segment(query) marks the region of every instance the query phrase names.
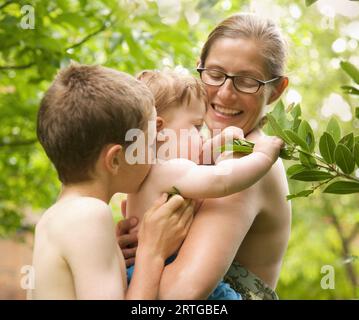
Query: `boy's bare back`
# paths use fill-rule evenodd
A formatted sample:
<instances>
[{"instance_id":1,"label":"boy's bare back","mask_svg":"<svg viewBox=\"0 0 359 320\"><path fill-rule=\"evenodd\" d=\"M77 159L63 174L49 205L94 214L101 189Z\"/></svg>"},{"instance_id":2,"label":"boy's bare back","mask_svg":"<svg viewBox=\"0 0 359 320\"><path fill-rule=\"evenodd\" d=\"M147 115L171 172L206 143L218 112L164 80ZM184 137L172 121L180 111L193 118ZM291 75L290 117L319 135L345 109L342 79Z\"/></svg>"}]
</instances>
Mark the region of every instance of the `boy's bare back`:
<instances>
[{"instance_id":1,"label":"boy's bare back","mask_svg":"<svg viewBox=\"0 0 359 320\"><path fill-rule=\"evenodd\" d=\"M74 195L61 199L45 212L36 227L35 238L35 246L33 258L33 265L35 269L35 289L32 296L36 299L86 299L97 298L122 299L127 285L124 259L116 243L114 225L111 212L108 205L102 201L94 198ZM105 292L101 292L101 288L106 288Z\"/></svg>"}]
</instances>

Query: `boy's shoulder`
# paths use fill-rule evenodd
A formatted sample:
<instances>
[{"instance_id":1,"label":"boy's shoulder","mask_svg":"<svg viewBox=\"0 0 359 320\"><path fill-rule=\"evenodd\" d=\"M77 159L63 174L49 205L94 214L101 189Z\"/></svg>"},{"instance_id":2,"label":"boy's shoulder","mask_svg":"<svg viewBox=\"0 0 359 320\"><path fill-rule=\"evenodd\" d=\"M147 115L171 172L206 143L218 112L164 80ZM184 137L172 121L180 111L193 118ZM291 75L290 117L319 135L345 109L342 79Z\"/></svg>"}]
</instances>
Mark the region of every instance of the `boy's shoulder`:
<instances>
[{"instance_id":1,"label":"boy's shoulder","mask_svg":"<svg viewBox=\"0 0 359 320\"><path fill-rule=\"evenodd\" d=\"M83 230L89 230L93 228L102 229L112 223L112 213L108 204L98 199L91 197L75 197L77 198L64 199L57 202L44 213L37 226L37 232L41 232L45 229L48 235L58 238L74 236Z\"/></svg>"}]
</instances>

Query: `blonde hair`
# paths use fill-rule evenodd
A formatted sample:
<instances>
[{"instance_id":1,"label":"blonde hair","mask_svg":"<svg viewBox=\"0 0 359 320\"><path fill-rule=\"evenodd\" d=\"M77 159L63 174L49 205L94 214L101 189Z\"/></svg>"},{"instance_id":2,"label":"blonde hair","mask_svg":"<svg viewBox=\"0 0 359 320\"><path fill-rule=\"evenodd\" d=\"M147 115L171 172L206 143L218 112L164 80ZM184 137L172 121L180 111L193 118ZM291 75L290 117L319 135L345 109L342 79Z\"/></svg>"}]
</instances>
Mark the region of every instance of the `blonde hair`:
<instances>
[{"instance_id":1,"label":"blonde hair","mask_svg":"<svg viewBox=\"0 0 359 320\"><path fill-rule=\"evenodd\" d=\"M196 97L201 100L204 100L207 105L207 97L204 85L200 80L190 75L185 75L170 71L165 71L143 70L137 77L137 79L144 82L148 87L154 96L157 113L160 115L167 110L174 107L178 107L184 103L189 104L192 97Z\"/></svg>"},{"instance_id":2,"label":"blonde hair","mask_svg":"<svg viewBox=\"0 0 359 320\"><path fill-rule=\"evenodd\" d=\"M280 76L284 74L287 52L287 44L280 30L272 20L262 18L254 14L244 13L233 15L219 23L209 35L202 49L200 60L203 68L212 46L217 39L226 38L233 38L252 39L256 41L261 49L260 52L264 59L266 67L266 71L273 77Z\"/></svg>"}]
</instances>

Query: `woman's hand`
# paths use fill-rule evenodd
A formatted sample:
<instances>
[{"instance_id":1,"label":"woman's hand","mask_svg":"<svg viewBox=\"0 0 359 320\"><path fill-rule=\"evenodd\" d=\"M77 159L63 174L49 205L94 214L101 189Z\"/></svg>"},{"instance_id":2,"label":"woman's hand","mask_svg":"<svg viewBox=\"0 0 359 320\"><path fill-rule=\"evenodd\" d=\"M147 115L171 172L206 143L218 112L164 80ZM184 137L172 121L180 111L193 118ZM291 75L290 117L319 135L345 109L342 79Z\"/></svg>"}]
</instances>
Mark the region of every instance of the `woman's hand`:
<instances>
[{"instance_id":1,"label":"woman's hand","mask_svg":"<svg viewBox=\"0 0 359 320\"><path fill-rule=\"evenodd\" d=\"M173 196L167 201L168 194L163 194L145 214L141 223L141 226L138 233L138 255L143 252L147 255L152 255L164 260L176 252L180 247L188 232L193 219L194 207L194 200L186 200L178 195Z\"/></svg>"},{"instance_id":2,"label":"woman's hand","mask_svg":"<svg viewBox=\"0 0 359 320\"><path fill-rule=\"evenodd\" d=\"M132 229L136 227L138 223L138 219L136 217L132 217L128 219L124 219L119 221L116 227L116 236L118 244L123 254L125 259L126 267L128 267L134 264L138 242L137 233L131 232Z\"/></svg>"}]
</instances>

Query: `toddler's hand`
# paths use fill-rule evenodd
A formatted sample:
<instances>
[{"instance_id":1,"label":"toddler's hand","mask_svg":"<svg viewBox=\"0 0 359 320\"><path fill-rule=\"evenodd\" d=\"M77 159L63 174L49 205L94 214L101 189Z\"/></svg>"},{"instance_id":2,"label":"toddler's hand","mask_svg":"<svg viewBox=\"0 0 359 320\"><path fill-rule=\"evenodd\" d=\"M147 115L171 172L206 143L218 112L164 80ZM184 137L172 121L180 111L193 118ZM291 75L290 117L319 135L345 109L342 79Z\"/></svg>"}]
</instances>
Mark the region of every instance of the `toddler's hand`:
<instances>
[{"instance_id":1,"label":"toddler's hand","mask_svg":"<svg viewBox=\"0 0 359 320\"><path fill-rule=\"evenodd\" d=\"M266 155L273 164L278 158L280 151L280 150L284 145L284 141L277 137L267 136L261 136L256 142L254 147L253 152L260 152Z\"/></svg>"},{"instance_id":2,"label":"toddler's hand","mask_svg":"<svg viewBox=\"0 0 359 320\"><path fill-rule=\"evenodd\" d=\"M208 161L205 160L201 163L206 164L211 164L215 163L218 158L221 154L220 147L226 144L232 144L234 139L244 139L244 135L242 129L234 126L230 126L221 131L221 133L206 141L203 146L203 156L204 154L203 160L208 158L208 154L212 154L210 161L212 162L208 163Z\"/></svg>"}]
</instances>

